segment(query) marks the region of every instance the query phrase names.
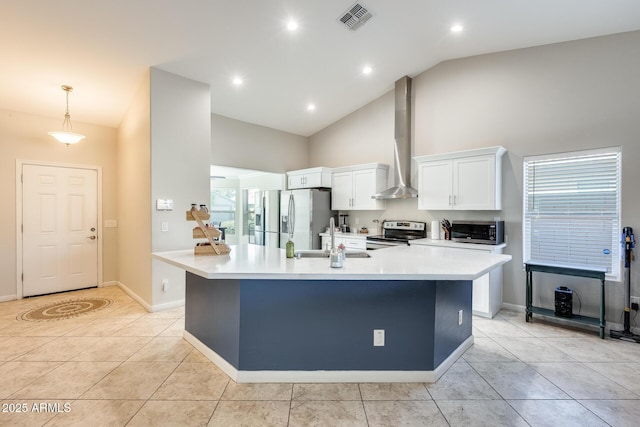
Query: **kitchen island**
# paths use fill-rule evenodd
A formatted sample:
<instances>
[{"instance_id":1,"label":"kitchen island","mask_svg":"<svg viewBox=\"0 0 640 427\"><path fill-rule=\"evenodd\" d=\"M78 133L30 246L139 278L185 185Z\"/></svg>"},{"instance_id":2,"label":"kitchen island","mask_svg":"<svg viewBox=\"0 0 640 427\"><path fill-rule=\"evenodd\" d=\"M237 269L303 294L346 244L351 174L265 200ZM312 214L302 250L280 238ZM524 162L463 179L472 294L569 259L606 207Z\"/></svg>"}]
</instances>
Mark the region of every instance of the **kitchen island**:
<instances>
[{"instance_id":1,"label":"kitchen island","mask_svg":"<svg viewBox=\"0 0 640 427\"><path fill-rule=\"evenodd\" d=\"M471 331L472 280L509 261L511 256L480 253L461 256L459 251L444 248L403 246L368 252L369 258L347 258L343 268L330 268L328 258L286 259L284 250L256 245L236 245L226 256L196 256L189 250L154 253L153 257L186 270L185 338L237 382L434 382L473 342Z\"/></svg>"}]
</instances>

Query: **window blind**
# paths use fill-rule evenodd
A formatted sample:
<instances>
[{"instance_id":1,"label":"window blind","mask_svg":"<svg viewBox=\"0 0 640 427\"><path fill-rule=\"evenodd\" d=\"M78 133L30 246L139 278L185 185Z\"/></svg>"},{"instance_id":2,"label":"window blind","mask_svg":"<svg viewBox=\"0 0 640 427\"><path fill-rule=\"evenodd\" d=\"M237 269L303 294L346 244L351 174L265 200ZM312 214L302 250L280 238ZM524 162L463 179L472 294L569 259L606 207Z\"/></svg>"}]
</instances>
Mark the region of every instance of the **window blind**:
<instances>
[{"instance_id":1,"label":"window blind","mask_svg":"<svg viewBox=\"0 0 640 427\"><path fill-rule=\"evenodd\" d=\"M599 267L606 268L608 280L620 280L620 205L621 151L619 147L524 158L523 169L523 260L564 264L580 268Z\"/></svg>"}]
</instances>

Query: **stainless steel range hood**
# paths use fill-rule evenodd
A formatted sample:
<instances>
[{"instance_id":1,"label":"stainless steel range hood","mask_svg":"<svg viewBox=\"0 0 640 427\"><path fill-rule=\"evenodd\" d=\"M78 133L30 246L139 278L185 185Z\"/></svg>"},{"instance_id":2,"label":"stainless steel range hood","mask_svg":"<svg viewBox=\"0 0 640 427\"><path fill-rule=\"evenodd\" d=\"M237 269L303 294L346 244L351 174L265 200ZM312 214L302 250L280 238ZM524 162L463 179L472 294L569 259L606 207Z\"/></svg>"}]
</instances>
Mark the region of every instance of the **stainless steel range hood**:
<instances>
[{"instance_id":1,"label":"stainless steel range hood","mask_svg":"<svg viewBox=\"0 0 640 427\"><path fill-rule=\"evenodd\" d=\"M395 133L394 156L394 186L373 196L374 199L402 199L418 197L418 191L410 186L411 160L411 78L405 76L395 82Z\"/></svg>"}]
</instances>

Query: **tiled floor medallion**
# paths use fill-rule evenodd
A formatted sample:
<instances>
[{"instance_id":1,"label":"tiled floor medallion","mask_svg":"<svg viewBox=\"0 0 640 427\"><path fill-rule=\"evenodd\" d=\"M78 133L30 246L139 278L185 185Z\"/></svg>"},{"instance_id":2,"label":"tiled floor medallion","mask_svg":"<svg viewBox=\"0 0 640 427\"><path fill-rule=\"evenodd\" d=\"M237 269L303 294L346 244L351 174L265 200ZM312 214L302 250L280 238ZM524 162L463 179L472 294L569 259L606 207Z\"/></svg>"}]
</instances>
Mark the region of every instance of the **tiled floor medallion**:
<instances>
[{"instance_id":1,"label":"tiled floor medallion","mask_svg":"<svg viewBox=\"0 0 640 427\"><path fill-rule=\"evenodd\" d=\"M79 316L106 308L113 303L112 299L100 297L92 297L55 302L50 304L32 309L18 315L17 320L38 322L60 320Z\"/></svg>"}]
</instances>

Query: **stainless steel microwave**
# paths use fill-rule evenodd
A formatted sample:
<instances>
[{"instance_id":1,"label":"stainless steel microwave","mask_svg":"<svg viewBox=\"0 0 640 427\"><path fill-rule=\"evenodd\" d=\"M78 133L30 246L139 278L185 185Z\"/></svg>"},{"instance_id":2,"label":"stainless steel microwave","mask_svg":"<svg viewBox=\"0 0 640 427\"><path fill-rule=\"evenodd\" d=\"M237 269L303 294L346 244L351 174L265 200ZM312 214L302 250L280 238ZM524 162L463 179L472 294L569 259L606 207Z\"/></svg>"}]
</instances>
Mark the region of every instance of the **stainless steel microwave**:
<instances>
[{"instance_id":1,"label":"stainless steel microwave","mask_svg":"<svg viewBox=\"0 0 640 427\"><path fill-rule=\"evenodd\" d=\"M495 245L504 243L504 221L452 221L451 238L453 241L485 244L493 244Z\"/></svg>"}]
</instances>

